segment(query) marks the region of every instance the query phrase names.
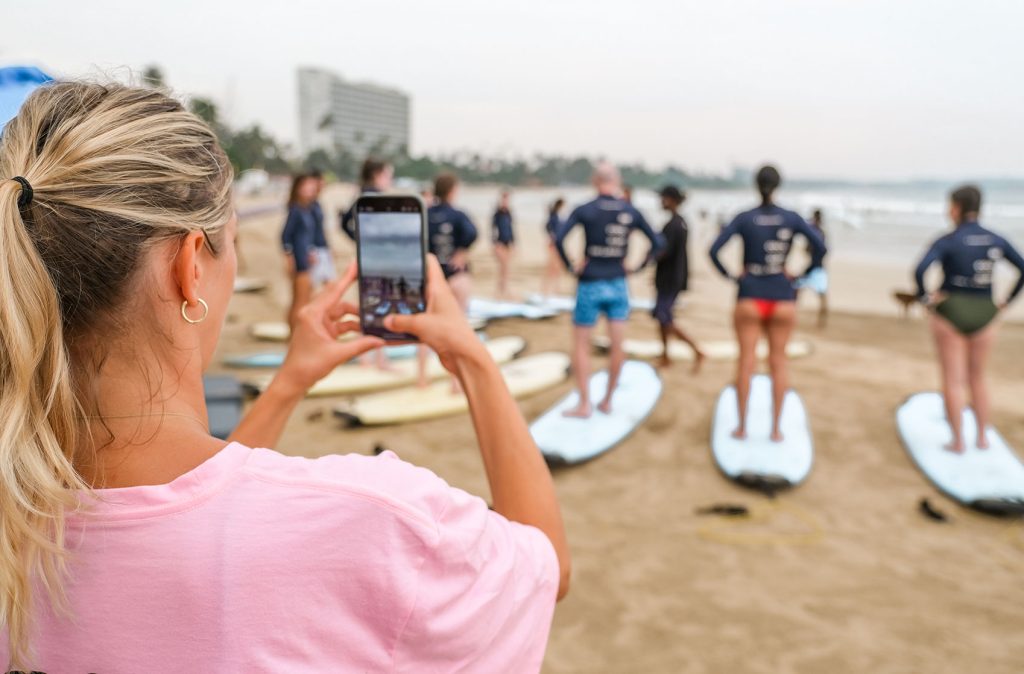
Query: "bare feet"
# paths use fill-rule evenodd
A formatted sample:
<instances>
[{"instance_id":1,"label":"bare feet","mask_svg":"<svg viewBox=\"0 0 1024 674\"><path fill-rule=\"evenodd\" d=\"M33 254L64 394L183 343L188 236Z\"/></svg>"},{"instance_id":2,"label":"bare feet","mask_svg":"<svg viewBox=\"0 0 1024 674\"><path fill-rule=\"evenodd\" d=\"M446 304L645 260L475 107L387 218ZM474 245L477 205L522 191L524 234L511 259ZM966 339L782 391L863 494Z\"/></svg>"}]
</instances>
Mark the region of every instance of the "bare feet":
<instances>
[{"instance_id":1,"label":"bare feet","mask_svg":"<svg viewBox=\"0 0 1024 674\"><path fill-rule=\"evenodd\" d=\"M943 446L944 450L957 454L961 454L964 452L963 443L959 441L955 442L951 442Z\"/></svg>"},{"instance_id":2,"label":"bare feet","mask_svg":"<svg viewBox=\"0 0 1024 674\"><path fill-rule=\"evenodd\" d=\"M588 418L592 415L592 410L589 403L582 403L571 409L563 411L563 416L569 418Z\"/></svg>"},{"instance_id":3,"label":"bare feet","mask_svg":"<svg viewBox=\"0 0 1024 674\"><path fill-rule=\"evenodd\" d=\"M989 444L986 433L982 433L977 437L976 447L981 450L986 450L989 448Z\"/></svg>"},{"instance_id":4,"label":"bare feet","mask_svg":"<svg viewBox=\"0 0 1024 674\"><path fill-rule=\"evenodd\" d=\"M743 440L747 439L747 434L745 428L739 427L733 431L731 435L734 439Z\"/></svg>"},{"instance_id":5,"label":"bare feet","mask_svg":"<svg viewBox=\"0 0 1024 674\"><path fill-rule=\"evenodd\" d=\"M771 432L770 438L772 442L779 443L783 442L784 437L780 430L776 429Z\"/></svg>"},{"instance_id":6,"label":"bare feet","mask_svg":"<svg viewBox=\"0 0 1024 674\"><path fill-rule=\"evenodd\" d=\"M612 403L610 398L605 398L598 406L598 410L602 413L607 415L612 413Z\"/></svg>"},{"instance_id":7,"label":"bare feet","mask_svg":"<svg viewBox=\"0 0 1024 674\"><path fill-rule=\"evenodd\" d=\"M657 368L664 369L669 367L673 364L667 354L660 357L657 362Z\"/></svg>"},{"instance_id":8,"label":"bare feet","mask_svg":"<svg viewBox=\"0 0 1024 674\"><path fill-rule=\"evenodd\" d=\"M706 358L706 355L701 351L695 349L694 362L693 367L691 371L693 375L698 375Z\"/></svg>"}]
</instances>

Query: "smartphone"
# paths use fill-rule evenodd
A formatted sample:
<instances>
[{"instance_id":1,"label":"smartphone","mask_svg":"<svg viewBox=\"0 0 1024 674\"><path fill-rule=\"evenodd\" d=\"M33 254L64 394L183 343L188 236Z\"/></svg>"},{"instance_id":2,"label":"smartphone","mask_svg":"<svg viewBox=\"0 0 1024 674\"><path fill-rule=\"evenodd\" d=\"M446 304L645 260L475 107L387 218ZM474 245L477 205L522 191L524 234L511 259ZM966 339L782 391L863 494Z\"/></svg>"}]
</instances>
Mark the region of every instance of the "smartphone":
<instances>
[{"instance_id":1,"label":"smartphone","mask_svg":"<svg viewBox=\"0 0 1024 674\"><path fill-rule=\"evenodd\" d=\"M384 326L384 318L390 314L416 314L426 310L426 211L421 198L411 195L372 195L360 196L355 205L361 327L364 334L376 336L388 341L418 341L414 335L389 331Z\"/></svg>"}]
</instances>

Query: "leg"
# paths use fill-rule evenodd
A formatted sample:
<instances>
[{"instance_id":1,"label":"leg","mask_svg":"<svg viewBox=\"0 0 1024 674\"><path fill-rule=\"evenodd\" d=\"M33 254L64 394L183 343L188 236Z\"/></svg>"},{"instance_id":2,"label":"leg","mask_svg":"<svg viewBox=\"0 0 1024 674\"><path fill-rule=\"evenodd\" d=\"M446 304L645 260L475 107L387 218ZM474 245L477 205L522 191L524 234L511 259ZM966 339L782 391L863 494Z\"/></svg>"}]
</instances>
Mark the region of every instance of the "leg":
<instances>
[{"instance_id":1,"label":"leg","mask_svg":"<svg viewBox=\"0 0 1024 674\"><path fill-rule=\"evenodd\" d=\"M689 346L694 352L694 363L692 373L698 374L705 359L705 355L700 349L696 342L684 331L673 322L669 326L674 335Z\"/></svg>"},{"instance_id":2,"label":"leg","mask_svg":"<svg viewBox=\"0 0 1024 674\"><path fill-rule=\"evenodd\" d=\"M751 380L756 363L756 346L761 334L761 321L754 302L748 299L739 299L734 310L734 326L740 351L737 368L737 375L735 385L737 397L738 413L738 425L732 436L739 439L746 439L746 425L747 407Z\"/></svg>"},{"instance_id":3,"label":"leg","mask_svg":"<svg viewBox=\"0 0 1024 674\"><path fill-rule=\"evenodd\" d=\"M818 318L818 325L819 329L823 329L827 326L828 308L828 300L827 293L821 293L819 296L820 302Z\"/></svg>"},{"instance_id":4,"label":"leg","mask_svg":"<svg viewBox=\"0 0 1024 674\"><path fill-rule=\"evenodd\" d=\"M767 332L769 347L769 366L772 378L773 418L771 438L773 442L781 442L783 438L780 427L780 422L782 410L786 393L789 387L788 370L788 361L786 349L796 322L796 302L780 302L776 307L775 312L767 323Z\"/></svg>"},{"instance_id":5,"label":"leg","mask_svg":"<svg viewBox=\"0 0 1024 674\"><path fill-rule=\"evenodd\" d=\"M669 354L669 348L668 343L669 337L672 332L671 326L664 323L659 322L659 329L662 348L662 355L658 363L659 367L665 368L671 366L671 360Z\"/></svg>"},{"instance_id":6,"label":"leg","mask_svg":"<svg viewBox=\"0 0 1024 674\"><path fill-rule=\"evenodd\" d=\"M449 284L458 303L464 314L468 314L469 304L471 298L472 288L472 283L470 275L464 271L453 276L448 279ZM458 379L454 375L451 379L451 389L452 393L460 393L462 390Z\"/></svg>"},{"instance_id":7,"label":"leg","mask_svg":"<svg viewBox=\"0 0 1024 674\"><path fill-rule=\"evenodd\" d=\"M967 373L971 397L971 404L974 411L977 423L977 442L976 446L980 449L988 449L988 442L986 432L990 419L990 403L985 376L985 371L988 360L996 335L996 323L991 323L968 339L968 348Z\"/></svg>"},{"instance_id":8,"label":"leg","mask_svg":"<svg viewBox=\"0 0 1024 674\"><path fill-rule=\"evenodd\" d=\"M625 359L623 344L626 322L621 320L614 320L608 319L608 327L611 346L609 355L608 378L608 383L605 397L598 406L599 411L606 414L610 414L612 410L612 399L615 392Z\"/></svg>"},{"instance_id":9,"label":"leg","mask_svg":"<svg viewBox=\"0 0 1024 674\"><path fill-rule=\"evenodd\" d=\"M948 320L932 313L930 324L935 341L941 367L943 394L947 419L952 433L952 441L945 449L958 453L963 452L962 423L962 412L964 405L964 392L967 376L967 341Z\"/></svg>"},{"instance_id":10,"label":"leg","mask_svg":"<svg viewBox=\"0 0 1024 674\"><path fill-rule=\"evenodd\" d=\"M428 387L429 381L426 375L426 370L428 354L428 349L426 346L420 345L417 351L417 386L420 388Z\"/></svg>"},{"instance_id":11,"label":"leg","mask_svg":"<svg viewBox=\"0 0 1024 674\"><path fill-rule=\"evenodd\" d=\"M590 345L592 326L574 326L573 335L572 367L579 398L578 406L562 413L567 417L584 418L589 417L592 411L591 403L589 397L589 382L591 370L590 355Z\"/></svg>"}]
</instances>

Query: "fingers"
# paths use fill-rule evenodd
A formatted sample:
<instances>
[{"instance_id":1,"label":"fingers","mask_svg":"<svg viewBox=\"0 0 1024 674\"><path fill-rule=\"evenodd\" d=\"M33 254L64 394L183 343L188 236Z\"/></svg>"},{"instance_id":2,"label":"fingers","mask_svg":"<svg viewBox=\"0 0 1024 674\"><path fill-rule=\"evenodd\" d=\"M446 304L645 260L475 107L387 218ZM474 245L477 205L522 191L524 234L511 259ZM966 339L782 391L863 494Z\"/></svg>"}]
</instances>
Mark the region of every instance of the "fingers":
<instances>
[{"instance_id":1,"label":"fingers","mask_svg":"<svg viewBox=\"0 0 1024 674\"><path fill-rule=\"evenodd\" d=\"M366 352L385 345L385 341L377 337L369 336L364 336L348 342L337 344L335 352L338 356L338 363L346 362Z\"/></svg>"},{"instance_id":2,"label":"fingers","mask_svg":"<svg viewBox=\"0 0 1024 674\"><path fill-rule=\"evenodd\" d=\"M353 303L345 301L340 301L328 308L325 313L325 318L330 321L335 321L342 318L347 314L359 316L359 307Z\"/></svg>"},{"instance_id":3,"label":"fingers","mask_svg":"<svg viewBox=\"0 0 1024 674\"><path fill-rule=\"evenodd\" d=\"M355 261L348 267L340 280L329 283L323 291L313 299L310 304L314 306L322 312L340 302L342 297L355 280L358 272Z\"/></svg>"},{"instance_id":4,"label":"fingers","mask_svg":"<svg viewBox=\"0 0 1024 674\"><path fill-rule=\"evenodd\" d=\"M419 323L417 316L404 315L400 314L392 314L384 317L384 326L390 331L400 333L418 334L417 327Z\"/></svg>"},{"instance_id":5,"label":"fingers","mask_svg":"<svg viewBox=\"0 0 1024 674\"><path fill-rule=\"evenodd\" d=\"M427 273L428 283L433 283L436 281L444 282L444 273L435 255L429 254L427 257Z\"/></svg>"},{"instance_id":6,"label":"fingers","mask_svg":"<svg viewBox=\"0 0 1024 674\"><path fill-rule=\"evenodd\" d=\"M349 332L359 331L361 328L361 323L357 320L348 320L344 321L335 321L328 324L327 329L331 337L336 339L338 337Z\"/></svg>"}]
</instances>

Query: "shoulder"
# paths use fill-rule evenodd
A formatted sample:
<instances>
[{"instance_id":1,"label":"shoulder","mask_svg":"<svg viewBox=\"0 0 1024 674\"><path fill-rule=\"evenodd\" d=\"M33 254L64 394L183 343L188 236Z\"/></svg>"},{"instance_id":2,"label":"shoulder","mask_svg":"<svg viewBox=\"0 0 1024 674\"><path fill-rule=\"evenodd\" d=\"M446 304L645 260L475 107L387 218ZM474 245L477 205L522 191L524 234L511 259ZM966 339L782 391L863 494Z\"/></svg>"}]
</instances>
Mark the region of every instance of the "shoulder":
<instances>
[{"instance_id":1,"label":"shoulder","mask_svg":"<svg viewBox=\"0 0 1024 674\"><path fill-rule=\"evenodd\" d=\"M374 457L355 454L326 456L314 459L284 455L270 449L254 449L244 469L249 478L278 487L278 499L292 499L315 512L331 507L323 502L360 502L370 510L397 517L412 526L436 533L438 520L447 508L455 490L431 471L405 462L389 451Z\"/></svg>"}]
</instances>

